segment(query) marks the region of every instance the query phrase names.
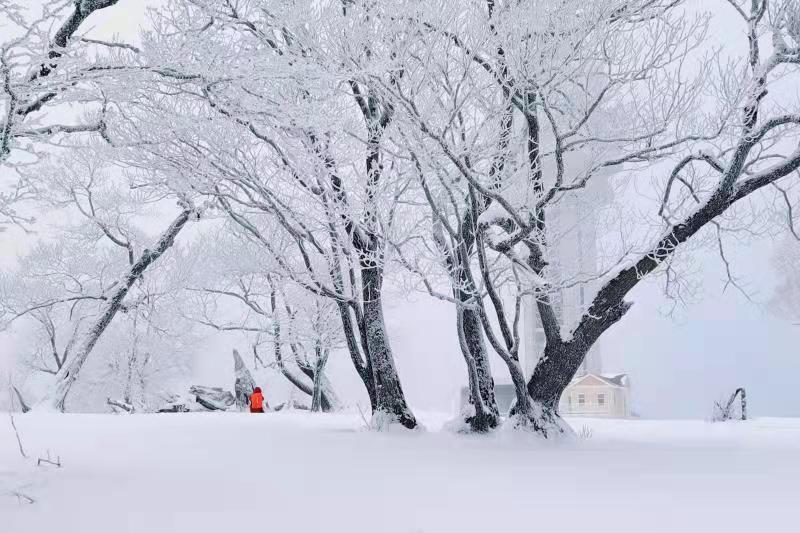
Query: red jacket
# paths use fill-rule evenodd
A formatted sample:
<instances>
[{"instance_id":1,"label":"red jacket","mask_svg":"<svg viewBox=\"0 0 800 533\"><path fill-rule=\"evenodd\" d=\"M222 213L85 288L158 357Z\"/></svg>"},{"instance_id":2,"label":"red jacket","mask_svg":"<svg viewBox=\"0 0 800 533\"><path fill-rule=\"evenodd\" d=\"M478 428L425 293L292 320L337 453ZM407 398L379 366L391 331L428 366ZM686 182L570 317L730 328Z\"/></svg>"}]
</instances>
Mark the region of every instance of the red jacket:
<instances>
[{"instance_id":1,"label":"red jacket","mask_svg":"<svg viewBox=\"0 0 800 533\"><path fill-rule=\"evenodd\" d=\"M263 411L264 405L265 404L264 397L259 387L256 387L253 393L250 397L250 407L251 411Z\"/></svg>"}]
</instances>

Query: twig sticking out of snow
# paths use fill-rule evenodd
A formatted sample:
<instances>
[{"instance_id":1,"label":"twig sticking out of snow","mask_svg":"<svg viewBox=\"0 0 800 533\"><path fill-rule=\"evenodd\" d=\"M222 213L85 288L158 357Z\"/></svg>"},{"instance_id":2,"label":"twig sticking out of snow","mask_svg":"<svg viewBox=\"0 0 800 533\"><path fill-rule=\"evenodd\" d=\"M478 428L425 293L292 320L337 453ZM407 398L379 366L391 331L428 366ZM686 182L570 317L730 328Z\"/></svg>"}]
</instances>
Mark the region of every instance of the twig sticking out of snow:
<instances>
[{"instance_id":1,"label":"twig sticking out of snow","mask_svg":"<svg viewBox=\"0 0 800 533\"><path fill-rule=\"evenodd\" d=\"M370 423L367 419L362 408L360 404L357 404L358 409L362 419L364 423L365 428L369 428L370 427Z\"/></svg>"},{"instance_id":2,"label":"twig sticking out of snow","mask_svg":"<svg viewBox=\"0 0 800 533\"><path fill-rule=\"evenodd\" d=\"M24 450L18 430L15 423L14 416L9 413L11 424L14 430L15 434L18 444L19 450L23 458L28 458Z\"/></svg>"},{"instance_id":3,"label":"twig sticking out of snow","mask_svg":"<svg viewBox=\"0 0 800 533\"><path fill-rule=\"evenodd\" d=\"M55 459L51 458L49 449L47 453L47 458L39 458L37 462L37 466L42 466L43 463L52 465L58 468L62 466L59 455Z\"/></svg>"},{"instance_id":4,"label":"twig sticking out of snow","mask_svg":"<svg viewBox=\"0 0 800 533\"><path fill-rule=\"evenodd\" d=\"M19 504L21 505L24 503L31 504L35 503L35 499L31 497L26 494L19 491L12 491L11 494L17 497Z\"/></svg>"}]
</instances>

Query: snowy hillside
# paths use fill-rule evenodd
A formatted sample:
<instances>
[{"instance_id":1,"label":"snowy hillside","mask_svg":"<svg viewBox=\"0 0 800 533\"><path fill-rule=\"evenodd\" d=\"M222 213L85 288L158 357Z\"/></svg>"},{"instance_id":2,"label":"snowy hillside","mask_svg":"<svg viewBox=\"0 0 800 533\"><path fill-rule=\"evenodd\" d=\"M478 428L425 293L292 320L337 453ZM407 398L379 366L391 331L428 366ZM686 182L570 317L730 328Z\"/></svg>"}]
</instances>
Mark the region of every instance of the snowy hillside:
<instances>
[{"instance_id":1,"label":"snowy hillside","mask_svg":"<svg viewBox=\"0 0 800 533\"><path fill-rule=\"evenodd\" d=\"M22 415L15 417L25 449L33 459L50 453L61 457L63 467L40 467L21 461L9 420L0 424L0 512L3 533L208 532L239 531L272 532L423 533L489 531L696 532L795 532L795 506L800 497L800 419L760 419L742 423L712 424L700 421L643 421L571 420L582 437L574 442L554 443L505 430L488 437L455 435L441 430L443 416L420 416L428 431L379 433L365 431L359 414L319 415L291 412L259 416L230 414L144 415ZM30 505L12 495L15 490L36 501Z\"/></svg>"}]
</instances>

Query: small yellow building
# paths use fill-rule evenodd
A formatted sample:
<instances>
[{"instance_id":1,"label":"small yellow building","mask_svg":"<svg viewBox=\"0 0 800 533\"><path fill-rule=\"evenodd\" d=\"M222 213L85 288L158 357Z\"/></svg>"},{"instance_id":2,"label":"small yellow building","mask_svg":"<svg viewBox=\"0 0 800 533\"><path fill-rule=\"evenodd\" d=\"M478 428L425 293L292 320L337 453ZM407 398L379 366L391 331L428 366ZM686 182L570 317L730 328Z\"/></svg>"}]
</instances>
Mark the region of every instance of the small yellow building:
<instances>
[{"instance_id":1,"label":"small yellow building","mask_svg":"<svg viewBox=\"0 0 800 533\"><path fill-rule=\"evenodd\" d=\"M568 386L560 399L559 412L560 416L623 418L634 416L631 409L630 388L630 382L627 374L602 374L584 373L575 377ZM507 416L516 399L514 386L509 384L495 384L496 401L501 415ZM470 392L467 386L460 389L459 408L463 409L469 403Z\"/></svg>"},{"instance_id":2,"label":"small yellow building","mask_svg":"<svg viewBox=\"0 0 800 533\"><path fill-rule=\"evenodd\" d=\"M627 374L599 374L587 373L575 377L563 393L559 405L559 413L563 416L626 418L631 416L630 383Z\"/></svg>"}]
</instances>

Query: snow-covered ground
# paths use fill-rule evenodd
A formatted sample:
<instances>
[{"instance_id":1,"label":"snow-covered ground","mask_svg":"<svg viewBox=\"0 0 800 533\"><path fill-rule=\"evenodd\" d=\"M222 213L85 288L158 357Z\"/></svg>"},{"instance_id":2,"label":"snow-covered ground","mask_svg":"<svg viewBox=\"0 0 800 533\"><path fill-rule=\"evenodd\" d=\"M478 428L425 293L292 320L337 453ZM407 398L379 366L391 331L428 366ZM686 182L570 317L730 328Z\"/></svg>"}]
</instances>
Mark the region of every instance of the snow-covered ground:
<instances>
[{"instance_id":1,"label":"snow-covered ground","mask_svg":"<svg viewBox=\"0 0 800 533\"><path fill-rule=\"evenodd\" d=\"M429 428L425 433L366 432L359 414L323 415L294 412L263 415L199 414L122 416L102 415L16 415L25 450L32 456L61 455L63 468L39 467L20 459L16 440L6 415L0 421L0 530L4 533L242 532L275 533L322 532L416 533L517 531L588 532L797 532L800 497L800 419L760 419L744 423L711 424L700 421L643 421L571 420L579 432L585 426L592 434L573 442L547 443L507 430L486 438L440 432L443 416L420 416ZM36 499L34 504L21 503L11 492L18 491Z\"/></svg>"}]
</instances>

